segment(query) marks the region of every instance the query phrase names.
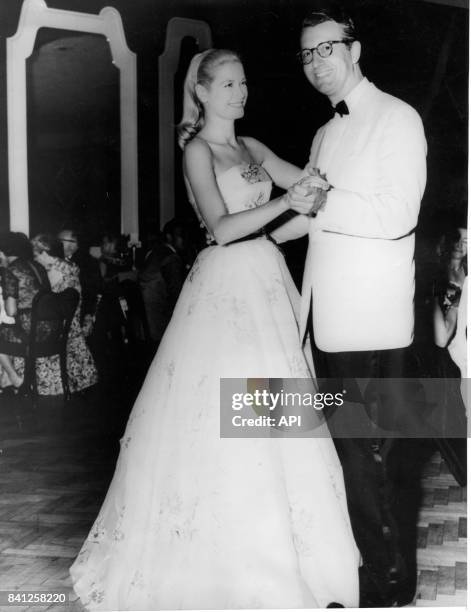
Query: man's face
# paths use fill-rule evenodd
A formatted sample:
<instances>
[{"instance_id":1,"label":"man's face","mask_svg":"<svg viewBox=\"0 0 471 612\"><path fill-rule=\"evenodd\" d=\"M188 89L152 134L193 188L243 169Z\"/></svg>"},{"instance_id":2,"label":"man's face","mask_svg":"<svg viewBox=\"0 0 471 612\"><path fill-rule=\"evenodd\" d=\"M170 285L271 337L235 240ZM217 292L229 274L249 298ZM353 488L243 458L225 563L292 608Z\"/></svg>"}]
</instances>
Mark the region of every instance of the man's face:
<instances>
[{"instance_id":1,"label":"man's face","mask_svg":"<svg viewBox=\"0 0 471 612\"><path fill-rule=\"evenodd\" d=\"M308 80L316 90L330 98L331 103L335 105L347 95L354 85L354 68L355 64L351 48L344 43L333 45L331 56L322 59L315 50L313 54L313 59L311 63L303 66L304 72ZM311 49L316 47L321 43L329 41L338 41L344 39L344 26L334 21L327 21L315 26L306 27L302 30L300 43L301 49Z\"/></svg>"},{"instance_id":2,"label":"man's face","mask_svg":"<svg viewBox=\"0 0 471 612\"><path fill-rule=\"evenodd\" d=\"M185 239L183 234L182 227L176 226L171 233L166 233L166 238L167 242L173 246L177 251L183 251L185 247Z\"/></svg>"},{"instance_id":3,"label":"man's face","mask_svg":"<svg viewBox=\"0 0 471 612\"><path fill-rule=\"evenodd\" d=\"M71 231L61 231L58 236L59 239L62 243L65 257L68 258L72 257L74 253L78 250L78 243Z\"/></svg>"},{"instance_id":4,"label":"man's face","mask_svg":"<svg viewBox=\"0 0 471 612\"><path fill-rule=\"evenodd\" d=\"M103 237L101 246L102 254L111 257L118 256L118 240L114 238L110 238L106 237Z\"/></svg>"}]
</instances>

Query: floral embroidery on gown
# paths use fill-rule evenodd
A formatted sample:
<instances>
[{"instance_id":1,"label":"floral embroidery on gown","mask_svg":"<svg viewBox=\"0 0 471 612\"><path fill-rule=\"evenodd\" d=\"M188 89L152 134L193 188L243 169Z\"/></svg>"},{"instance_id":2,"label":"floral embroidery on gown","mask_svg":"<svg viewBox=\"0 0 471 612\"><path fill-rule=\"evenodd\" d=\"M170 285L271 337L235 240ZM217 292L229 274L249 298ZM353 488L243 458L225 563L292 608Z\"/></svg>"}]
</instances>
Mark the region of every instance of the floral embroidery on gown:
<instances>
[{"instance_id":1,"label":"floral embroidery on gown","mask_svg":"<svg viewBox=\"0 0 471 612\"><path fill-rule=\"evenodd\" d=\"M333 600L354 608L358 605L358 556L348 516L342 471L331 439L220 438L220 378L309 377L309 372L301 349L296 318L299 296L279 249L263 237L227 246L210 246L200 253L184 285L171 320L129 418L113 479L99 514L71 570L74 588L88 610L226 609L323 607ZM221 173L216 179L230 213L268 202L272 185L263 168L242 164Z\"/></svg>"}]
</instances>

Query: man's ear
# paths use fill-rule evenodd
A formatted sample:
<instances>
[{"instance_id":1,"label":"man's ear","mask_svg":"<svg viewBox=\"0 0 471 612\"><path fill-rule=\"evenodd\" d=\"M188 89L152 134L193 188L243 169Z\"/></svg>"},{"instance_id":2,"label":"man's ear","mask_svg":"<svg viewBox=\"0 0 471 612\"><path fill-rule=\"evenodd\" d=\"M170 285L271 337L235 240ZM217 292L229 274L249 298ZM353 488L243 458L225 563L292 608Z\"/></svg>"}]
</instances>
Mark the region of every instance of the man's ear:
<instances>
[{"instance_id":1,"label":"man's ear","mask_svg":"<svg viewBox=\"0 0 471 612\"><path fill-rule=\"evenodd\" d=\"M207 101L208 93L206 89L203 85L199 84L196 84L195 88L195 92L198 99L201 103L205 103Z\"/></svg>"},{"instance_id":2,"label":"man's ear","mask_svg":"<svg viewBox=\"0 0 471 612\"><path fill-rule=\"evenodd\" d=\"M354 64L358 63L361 55L361 44L359 41L355 40L352 44L350 50L352 60Z\"/></svg>"}]
</instances>

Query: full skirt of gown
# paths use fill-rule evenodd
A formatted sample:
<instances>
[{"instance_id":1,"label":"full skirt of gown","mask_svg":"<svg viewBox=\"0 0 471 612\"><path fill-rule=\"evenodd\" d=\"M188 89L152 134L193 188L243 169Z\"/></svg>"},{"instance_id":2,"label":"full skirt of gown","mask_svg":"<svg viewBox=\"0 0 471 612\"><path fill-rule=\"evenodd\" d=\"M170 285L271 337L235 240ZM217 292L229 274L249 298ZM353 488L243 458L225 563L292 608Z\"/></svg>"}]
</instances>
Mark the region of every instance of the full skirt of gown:
<instances>
[{"instance_id":1,"label":"full skirt of gown","mask_svg":"<svg viewBox=\"0 0 471 612\"><path fill-rule=\"evenodd\" d=\"M331 438L220 438L220 378L309 377L309 373L300 344L296 319L299 297L280 251L269 241L262 238L224 247L212 246L200 253L186 281L170 323L129 418L113 480L99 514L71 570L74 589L89 610L121 610L289 608L323 607L334 600L348 607L358 607L358 555L348 515L341 467Z\"/></svg>"}]
</instances>

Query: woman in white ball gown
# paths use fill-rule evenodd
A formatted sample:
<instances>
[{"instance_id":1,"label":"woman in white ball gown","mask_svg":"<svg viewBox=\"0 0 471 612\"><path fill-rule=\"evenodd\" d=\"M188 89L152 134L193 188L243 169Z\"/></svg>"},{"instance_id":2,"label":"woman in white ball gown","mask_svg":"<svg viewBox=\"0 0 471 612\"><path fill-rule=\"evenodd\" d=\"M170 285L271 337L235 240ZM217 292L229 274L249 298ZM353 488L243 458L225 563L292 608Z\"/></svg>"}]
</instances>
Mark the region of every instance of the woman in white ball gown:
<instances>
[{"instance_id":1,"label":"woman in white ball gown","mask_svg":"<svg viewBox=\"0 0 471 612\"><path fill-rule=\"evenodd\" d=\"M210 50L194 56L187 73L184 90L184 116L179 128L179 142L184 150L184 172L191 201L215 243L200 253L185 283L172 318L130 416L112 483L93 527L71 569L74 588L88 610L115 610L297 608L325 607L331 602L357 608L359 557L350 526L341 468L331 438L220 438L220 378L305 378L310 376L300 344L296 317L299 296L278 248L264 236L232 243L257 231L288 208L294 191L270 201L272 181L286 190L300 179L301 170L281 160L256 139L235 137L234 121L243 116L248 91L241 59L232 51Z\"/></svg>"}]
</instances>

